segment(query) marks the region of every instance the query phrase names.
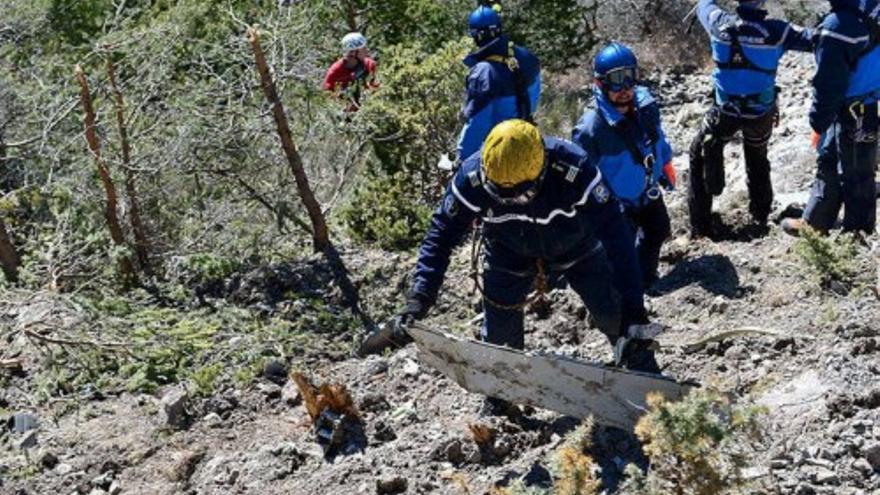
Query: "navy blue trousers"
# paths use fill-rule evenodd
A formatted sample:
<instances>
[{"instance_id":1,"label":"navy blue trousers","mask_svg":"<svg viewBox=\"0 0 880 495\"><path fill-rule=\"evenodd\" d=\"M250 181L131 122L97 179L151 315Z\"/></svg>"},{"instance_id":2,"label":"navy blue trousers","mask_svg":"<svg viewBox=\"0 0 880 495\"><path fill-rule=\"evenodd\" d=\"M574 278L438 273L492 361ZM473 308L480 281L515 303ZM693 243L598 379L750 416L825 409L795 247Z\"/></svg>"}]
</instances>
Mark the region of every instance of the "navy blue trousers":
<instances>
[{"instance_id":1,"label":"navy blue trousers","mask_svg":"<svg viewBox=\"0 0 880 495\"><path fill-rule=\"evenodd\" d=\"M636 246L644 287L649 287L657 278L660 252L663 244L671 235L671 224L667 209L662 194L660 197L640 206L626 206L624 213L634 230L636 241Z\"/></svg>"},{"instance_id":2,"label":"navy blue trousers","mask_svg":"<svg viewBox=\"0 0 880 495\"><path fill-rule=\"evenodd\" d=\"M519 349L524 349L524 317L522 308L505 308L499 307L518 305L525 301L534 284L537 266L536 260L522 270L509 270L495 265L488 259L483 276L484 290L484 321L480 337L487 342ZM571 266L555 266L549 261L545 268L550 278L563 276L567 283L580 297L587 308L595 325L613 342L618 338L621 325L621 299L613 284L611 267L605 251L598 242L586 255Z\"/></svg>"},{"instance_id":3,"label":"navy blue trousers","mask_svg":"<svg viewBox=\"0 0 880 495\"><path fill-rule=\"evenodd\" d=\"M874 179L877 156L877 142L878 126L877 103L868 105L854 106L851 114L848 108L821 138L817 163L818 167L809 202L804 213L804 218L811 227L824 231L831 229L837 220L840 208L844 206L843 231L874 232L876 221L876 195Z\"/></svg>"}]
</instances>

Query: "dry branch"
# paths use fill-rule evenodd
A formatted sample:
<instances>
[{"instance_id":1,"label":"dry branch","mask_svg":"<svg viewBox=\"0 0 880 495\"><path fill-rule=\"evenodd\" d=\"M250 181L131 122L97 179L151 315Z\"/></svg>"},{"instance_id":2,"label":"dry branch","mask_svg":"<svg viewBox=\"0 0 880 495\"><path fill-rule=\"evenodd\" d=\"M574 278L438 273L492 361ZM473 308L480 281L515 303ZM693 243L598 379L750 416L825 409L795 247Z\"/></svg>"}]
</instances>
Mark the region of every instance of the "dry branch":
<instances>
[{"instance_id":1,"label":"dry branch","mask_svg":"<svg viewBox=\"0 0 880 495\"><path fill-rule=\"evenodd\" d=\"M252 47L263 90L268 101L272 106L273 115L279 136L290 167L295 179L299 195L302 200L310 218L312 226L313 245L316 251L325 252L330 246L329 233L322 210L312 191L305 173L301 157L292 138L287 117L282 103L279 97L261 46L258 32L251 27L248 31L248 38Z\"/></svg>"},{"instance_id":2,"label":"dry branch","mask_svg":"<svg viewBox=\"0 0 880 495\"><path fill-rule=\"evenodd\" d=\"M77 65L75 69L75 73L81 89L81 100L84 112L85 135L89 148L94 159L105 191L106 202L105 215L112 240L117 246L127 247L119 221L117 210L118 196L108 168L102 159L100 146L95 129L95 115L87 80L81 66ZM126 255L120 259L120 269L126 284L136 283L136 276L131 261Z\"/></svg>"},{"instance_id":3,"label":"dry branch","mask_svg":"<svg viewBox=\"0 0 880 495\"><path fill-rule=\"evenodd\" d=\"M148 252L148 244L140 213L140 206L136 188L136 175L131 163L131 150L125 118L125 110L123 94L119 88L116 79L115 68L111 56L107 57L107 70L116 108L116 115L121 145L123 166L126 178L125 185L130 207L130 221L135 240L135 249L140 266L147 274L151 273Z\"/></svg>"}]
</instances>

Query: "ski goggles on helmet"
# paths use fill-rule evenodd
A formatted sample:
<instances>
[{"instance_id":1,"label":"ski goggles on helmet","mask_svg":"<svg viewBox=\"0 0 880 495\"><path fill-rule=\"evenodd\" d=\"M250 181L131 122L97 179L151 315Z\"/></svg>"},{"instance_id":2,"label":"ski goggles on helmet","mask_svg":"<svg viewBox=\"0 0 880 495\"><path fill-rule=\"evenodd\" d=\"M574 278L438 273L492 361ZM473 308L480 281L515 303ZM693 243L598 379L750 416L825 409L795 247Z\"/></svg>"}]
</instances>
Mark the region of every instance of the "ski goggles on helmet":
<instances>
[{"instance_id":1,"label":"ski goggles on helmet","mask_svg":"<svg viewBox=\"0 0 880 495\"><path fill-rule=\"evenodd\" d=\"M538 177L533 180L523 182L514 186L506 187L498 185L493 182L484 176L483 185L484 189L495 202L504 205L525 205L530 203L537 195L546 173L546 165Z\"/></svg>"},{"instance_id":2,"label":"ski goggles on helmet","mask_svg":"<svg viewBox=\"0 0 880 495\"><path fill-rule=\"evenodd\" d=\"M637 77L637 69L634 67L623 67L609 71L600 77L603 87L608 90L616 92L632 88L636 85Z\"/></svg>"}]
</instances>

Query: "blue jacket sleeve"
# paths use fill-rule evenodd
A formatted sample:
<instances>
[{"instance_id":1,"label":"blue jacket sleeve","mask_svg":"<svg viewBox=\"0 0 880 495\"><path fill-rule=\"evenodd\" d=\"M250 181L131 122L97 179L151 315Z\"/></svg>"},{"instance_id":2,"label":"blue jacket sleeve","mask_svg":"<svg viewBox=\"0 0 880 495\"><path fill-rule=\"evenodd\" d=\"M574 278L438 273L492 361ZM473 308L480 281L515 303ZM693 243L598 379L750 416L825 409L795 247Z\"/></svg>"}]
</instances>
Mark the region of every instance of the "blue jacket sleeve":
<instances>
[{"instance_id":1,"label":"blue jacket sleeve","mask_svg":"<svg viewBox=\"0 0 880 495\"><path fill-rule=\"evenodd\" d=\"M460 178L458 174L448 186L444 196L433 215L429 229L420 247L417 265L415 271L412 293L430 305L434 303L445 276L452 250L460 245L477 215L472 205L464 204L453 192L455 180Z\"/></svg>"},{"instance_id":2,"label":"blue jacket sleeve","mask_svg":"<svg viewBox=\"0 0 880 495\"><path fill-rule=\"evenodd\" d=\"M727 18L731 17L732 15L717 5L716 0L700 0L697 7L697 16L701 23L705 31L711 35L717 35L718 26L726 22Z\"/></svg>"},{"instance_id":3,"label":"blue jacket sleeve","mask_svg":"<svg viewBox=\"0 0 880 495\"><path fill-rule=\"evenodd\" d=\"M624 322L645 318L644 295L638 259L635 249L635 242L632 231L622 215L618 201L612 197L604 204L594 206L592 212L594 218L593 223L597 237L602 243L607 253L612 267L615 287L621 295Z\"/></svg>"},{"instance_id":4,"label":"blue jacket sleeve","mask_svg":"<svg viewBox=\"0 0 880 495\"><path fill-rule=\"evenodd\" d=\"M830 31L839 24L834 23L819 30L816 51L817 70L813 80L813 93L812 104L809 115L810 124L813 130L820 134L824 133L837 117L846 97L848 87L852 61L857 59L861 44L858 39L840 35Z\"/></svg>"},{"instance_id":5,"label":"blue jacket sleeve","mask_svg":"<svg viewBox=\"0 0 880 495\"><path fill-rule=\"evenodd\" d=\"M789 24L789 27L785 34L785 38L783 40L783 45L786 50L805 52L813 52L815 47L814 40L814 31L810 29L793 24Z\"/></svg>"}]
</instances>

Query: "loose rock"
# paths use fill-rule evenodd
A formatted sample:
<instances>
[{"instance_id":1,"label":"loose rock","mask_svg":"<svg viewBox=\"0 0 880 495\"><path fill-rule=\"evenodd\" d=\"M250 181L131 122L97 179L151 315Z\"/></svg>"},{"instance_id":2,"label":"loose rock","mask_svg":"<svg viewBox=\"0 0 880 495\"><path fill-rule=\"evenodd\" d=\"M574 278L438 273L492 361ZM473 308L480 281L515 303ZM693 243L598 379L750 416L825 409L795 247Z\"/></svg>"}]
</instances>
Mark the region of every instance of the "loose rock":
<instances>
[{"instance_id":1,"label":"loose rock","mask_svg":"<svg viewBox=\"0 0 880 495\"><path fill-rule=\"evenodd\" d=\"M385 478L376 480L376 493L379 495L392 495L406 492L408 487L408 483L406 479L398 476Z\"/></svg>"},{"instance_id":2,"label":"loose rock","mask_svg":"<svg viewBox=\"0 0 880 495\"><path fill-rule=\"evenodd\" d=\"M188 395L185 390L178 388L173 388L164 395L161 400L161 411L163 422L165 425L173 429L182 429L186 427L187 421L186 406L188 399Z\"/></svg>"}]
</instances>

